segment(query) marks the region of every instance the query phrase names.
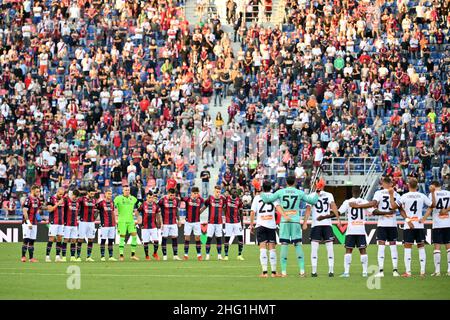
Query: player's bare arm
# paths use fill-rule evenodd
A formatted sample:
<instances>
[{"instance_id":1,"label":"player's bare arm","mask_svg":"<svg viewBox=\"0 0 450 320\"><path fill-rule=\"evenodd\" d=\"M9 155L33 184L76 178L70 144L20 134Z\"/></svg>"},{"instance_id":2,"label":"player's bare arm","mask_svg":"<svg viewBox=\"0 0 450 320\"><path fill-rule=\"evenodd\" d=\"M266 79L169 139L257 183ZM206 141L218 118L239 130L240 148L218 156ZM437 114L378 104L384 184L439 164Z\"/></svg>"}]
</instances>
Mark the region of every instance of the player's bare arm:
<instances>
[{"instance_id":1,"label":"player's bare arm","mask_svg":"<svg viewBox=\"0 0 450 320\"><path fill-rule=\"evenodd\" d=\"M340 216L337 206L335 202L331 202L331 210L334 214L335 218L336 216L338 226L340 226L341 225Z\"/></svg>"},{"instance_id":2,"label":"player's bare arm","mask_svg":"<svg viewBox=\"0 0 450 320\"><path fill-rule=\"evenodd\" d=\"M395 214L395 212L396 210L381 211L377 209L375 209L372 213L372 215L377 216L391 215Z\"/></svg>"},{"instance_id":3,"label":"player's bare arm","mask_svg":"<svg viewBox=\"0 0 450 320\"><path fill-rule=\"evenodd\" d=\"M424 215L419 221L420 223L424 223L427 219L432 213L433 209L432 207L428 207L425 214Z\"/></svg>"},{"instance_id":4,"label":"player's bare arm","mask_svg":"<svg viewBox=\"0 0 450 320\"><path fill-rule=\"evenodd\" d=\"M366 209L374 207L378 205L378 202L376 200L372 200L367 203L363 204L358 204L354 202L350 202L349 205L352 208L361 208Z\"/></svg>"},{"instance_id":5,"label":"player's bare arm","mask_svg":"<svg viewBox=\"0 0 450 320\"><path fill-rule=\"evenodd\" d=\"M252 209L250 212L250 231L253 235L254 231L254 221L255 213Z\"/></svg>"},{"instance_id":6,"label":"player's bare arm","mask_svg":"<svg viewBox=\"0 0 450 320\"><path fill-rule=\"evenodd\" d=\"M394 194L394 190L393 188L389 188L388 190L389 194L390 205L392 209L399 209L399 207L395 200Z\"/></svg>"},{"instance_id":7,"label":"player's bare arm","mask_svg":"<svg viewBox=\"0 0 450 320\"><path fill-rule=\"evenodd\" d=\"M311 207L309 206L307 206L305 212L305 214L302 227L303 230L307 230L307 222L311 214Z\"/></svg>"}]
</instances>

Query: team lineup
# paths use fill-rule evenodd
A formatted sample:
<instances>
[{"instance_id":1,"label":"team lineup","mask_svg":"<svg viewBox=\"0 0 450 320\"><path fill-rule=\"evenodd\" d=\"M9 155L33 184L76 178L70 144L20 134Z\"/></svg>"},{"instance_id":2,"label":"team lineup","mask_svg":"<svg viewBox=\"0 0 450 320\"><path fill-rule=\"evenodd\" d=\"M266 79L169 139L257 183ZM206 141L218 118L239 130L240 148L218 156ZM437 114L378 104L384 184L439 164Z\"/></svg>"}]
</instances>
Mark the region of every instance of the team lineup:
<instances>
[{"instance_id":1,"label":"team lineup","mask_svg":"<svg viewBox=\"0 0 450 320\"><path fill-rule=\"evenodd\" d=\"M269 278L268 268L270 264L270 277L287 277L288 245L293 244L300 277L306 277L305 262L302 241L302 232L308 228L308 221L311 220L311 277L317 277L319 243L325 243L328 263L328 277L334 277L334 261L332 219L336 219L338 225L347 224L345 242L344 271L340 277L349 277L353 248L359 249L363 277L367 277L368 261L365 222L370 215L377 217L378 270L377 277L383 277L386 246L390 249L393 277L411 277L411 251L414 244L418 246L421 278L426 274L425 230L424 223L428 217L432 216L432 234L434 270L431 276L439 276L441 272L441 246L445 247L447 254L447 275L450 276L450 224L449 211L450 191L442 190L439 182L432 182L429 196L419 193L417 179L410 178L408 182L409 191L401 196L393 190L391 178L383 177L381 181L381 189L376 191L371 201L360 198L360 187L352 187L352 197L344 201L340 207L336 205L333 194L324 191L325 184L322 179L316 183L314 192L309 195L295 187L296 183L295 177L287 177L287 186L272 193L272 183L254 181L255 195L251 204L250 217L250 232L255 234L259 249L262 272L259 277ZM162 260L168 260L167 245L172 244L173 260L188 260L191 236L195 238L195 248L198 260L211 260L211 245L214 237L218 260L229 260L230 238L237 239L238 260L244 260L243 215L243 205L236 188L229 189L226 195L222 195L222 187L214 187L214 194L205 199L201 197L198 187L193 187L189 197L178 197L176 189L170 189L160 199L150 191L142 202L130 194L130 188L124 185L122 194L113 198L111 190L106 191L101 199L97 199L95 190L82 191L74 190L68 193L61 187L45 204L40 198L40 188L34 185L24 203L22 229L23 233L22 262L33 262L39 262L34 256L34 245L37 235L38 214L43 210L50 212L47 221L49 228L45 262L51 262L51 251L55 242L55 262L66 262L70 249L70 261L81 262L83 244L87 242L86 261L93 262L92 254L96 230L96 220L101 224L99 230L101 261L118 261L114 255L114 246L117 232L120 236L118 260L124 261L125 240L128 235L131 239L131 260L137 260L137 228L141 228L141 241L146 260L160 260L158 253L161 245ZM399 274L397 245L399 224L403 226L404 272ZM179 227L183 224L178 211L184 205L186 212L184 227L184 255L181 259L178 254ZM205 258L202 253L200 214L208 209L207 239L205 246ZM281 273L277 268L277 227L279 230L280 258ZM300 212L304 203L306 207L303 219ZM397 212L402 217L402 221L398 221ZM148 252L152 244L153 253Z\"/></svg>"}]
</instances>

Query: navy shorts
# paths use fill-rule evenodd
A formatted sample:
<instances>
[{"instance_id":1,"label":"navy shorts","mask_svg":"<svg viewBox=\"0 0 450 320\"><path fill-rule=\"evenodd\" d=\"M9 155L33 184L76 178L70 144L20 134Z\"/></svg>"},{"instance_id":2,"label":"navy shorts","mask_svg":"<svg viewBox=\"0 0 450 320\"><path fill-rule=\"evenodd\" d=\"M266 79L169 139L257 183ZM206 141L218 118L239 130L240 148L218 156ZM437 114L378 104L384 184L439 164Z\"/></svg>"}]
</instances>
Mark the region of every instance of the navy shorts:
<instances>
[{"instance_id":1,"label":"navy shorts","mask_svg":"<svg viewBox=\"0 0 450 320\"><path fill-rule=\"evenodd\" d=\"M345 247L348 248L355 248L355 247L360 249L365 248L367 247L366 236L367 235L346 235L345 242Z\"/></svg>"},{"instance_id":2,"label":"navy shorts","mask_svg":"<svg viewBox=\"0 0 450 320\"><path fill-rule=\"evenodd\" d=\"M432 243L435 244L450 244L450 228L435 228L437 229L432 229Z\"/></svg>"},{"instance_id":3,"label":"navy shorts","mask_svg":"<svg viewBox=\"0 0 450 320\"><path fill-rule=\"evenodd\" d=\"M310 240L313 241L322 241L327 242L334 241L334 235L331 226L316 226L311 229Z\"/></svg>"},{"instance_id":4,"label":"navy shorts","mask_svg":"<svg viewBox=\"0 0 450 320\"><path fill-rule=\"evenodd\" d=\"M256 228L256 237L258 244L266 242L269 243L276 243L276 229L272 229L262 226L260 226Z\"/></svg>"},{"instance_id":5,"label":"navy shorts","mask_svg":"<svg viewBox=\"0 0 450 320\"><path fill-rule=\"evenodd\" d=\"M382 241L386 241L390 242L397 241L398 237L398 231L397 227L377 227L377 240Z\"/></svg>"},{"instance_id":6,"label":"navy shorts","mask_svg":"<svg viewBox=\"0 0 450 320\"><path fill-rule=\"evenodd\" d=\"M405 229L403 233L403 242L406 243L410 244L414 244L414 240L417 243L424 243L425 241L425 229Z\"/></svg>"}]
</instances>

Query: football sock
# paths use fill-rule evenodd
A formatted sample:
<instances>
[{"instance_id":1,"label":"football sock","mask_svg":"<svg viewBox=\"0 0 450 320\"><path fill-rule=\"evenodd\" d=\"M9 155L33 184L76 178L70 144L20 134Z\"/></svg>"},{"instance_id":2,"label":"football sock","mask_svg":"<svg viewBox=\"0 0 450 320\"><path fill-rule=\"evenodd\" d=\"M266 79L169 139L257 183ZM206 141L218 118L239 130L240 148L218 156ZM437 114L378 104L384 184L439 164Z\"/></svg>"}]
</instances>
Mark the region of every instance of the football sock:
<instances>
[{"instance_id":1,"label":"football sock","mask_svg":"<svg viewBox=\"0 0 450 320\"><path fill-rule=\"evenodd\" d=\"M360 260L362 264L363 273L367 273L368 269L368 256L367 254L363 254L360 256Z\"/></svg>"},{"instance_id":2,"label":"football sock","mask_svg":"<svg viewBox=\"0 0 450 320\"><path fill-rule=\"evenodd\" d=\"M287 244L283 245L282 243L281 247L280 256L280 261L282 273L286 273L287 267L287 260L288 250L288 246Z\"/></svg>"},{"instance_id":3,"label":"football sock","mask_svg":"<svg viewBox=\"0 0 450 320\"><path fill-rule=\"evenodd\" d=\"M28 249L28 245L29 239L25 238L27 239L24 239L22 247L22 257L26 257L26 253Z\"/></svg>"},{"instance_id":4,"label":"football sock","mask_svg":"<svg viewBox=\"0 0 450 320\"><path fill-rule=\"evenodd\" d=\"M109 257L112 257L113 255L114 241L115 243L114 239L109 239L108 244Z\"/></svg>"},{"instance_id":5,"label":"football sock","mask_svg":"<svg viewBox=\"0 0 450 320\"><path fill-rule=\"evenodd\" d=\"M74 258L75 254L77 248L77 244L75 243L71 243L70 249L71 255L72 258L73 256Z\"/></svg>"},{"instance_id":6,"label":"football sock","mask_svg":"<svg viewBox=\"0 0 450 320\"><path fill-rule=\"evenodd\" d=\"M404 258L405 268L407 273L411 273L411 248L405 248L404 251Z\"/></svg>"},{"instance_id":7,"label":"football sock","mask_svg":"<svg viewBox=\"0 0 450 320\"><path fill-rule=\"evenodd\" d=\"M104 257L105 253L105 251L106 239L101 239L100 247L101 257Z\"/></svg>"},{"instance_id":8,"label":"football sock","mask_svg":"<svg viewBox=\"0 0 450 320\"><path fill-rule=\"evenodd\" d=\"M334 273L334 257L333 242L331 241L325 243L326 246L328 259L329 273Z\"/></svg>"},{"instance_id":9,"label":"football sock","mask_svg":"<svg viewBox=\"0 0 450 320\"><path fill-rule=\"evenodd\" d=\"M422 247L418 249L419 253L420 266L421 274L425 273L426 261L426 256L425 247Z\"/></svg>"},{"instance_id":10,"label":"football sock","mask_svg":"<svg viewBox=\"0 0 450 320\"><path fill-rule=\"evenodd\" d=\"M447 259L448 267L447 272L450 273L450 249L447 249Z\"/></svg>"},{"instance_id":11,"label":"football sock","mask_svg":"<svg viewBox=\"0 0 450 320\"><path fill-rule=\"evenodd\" d=\"M119 248L119 252L122 257L124 253L125 241L125 237L120 237Z\"/></svg>"},{"instance_id":12,"label":"football sock","mask_svg":"<svg viewBox=\"0 0 450 320\"><path fill-rule=\"evenodd\" d=\"M297 259L300 272L304 272L305 268L304 267L305 263L304 262L304 254L303 250L302 245L301 243L296 243L295 246L295 248Z\"/></svg>"},{"instance_id":13,"label":"football sock","mask_svg":"<svg viewBox=\"0 0 450 320\"><path fill-rule=\"evenodd\" d=\"M62 242L62 247L61 245L62 249L62 256L65 257L66 257L67 248L67 244L66 242Z\"/></svg>"},{"instance_id":14,"label":"football sock","mask_svg":"<svg viewBox=\"0 0 450 320\"><path fill-rule=\"evenodd\" d=\"M61 251L62 244L59 240L57 243L56 241L56 256L59 256Z\"/></svg>"},{"instance_id":15,"label":"football sock","mask_svg":"<svg viewBox=\"0 0 450 320\"><path fill-rule=\"evenodd\" d=\"M266 273L267 271L267 249L260 249L260 261L262 268L263 273Z\"/></svg>"},{"instance_id":16,"label":"football sock","mask_svg":"<svg viewBox=\"0 0 450 320\"><path fill-rule=\"evenodd\" d=\"M135 235L136 236L131 236L131 251L133 257L136 251L137 243L137 236Z\"/></svg>"},{"instance_id":17,"label":"football sock","mask_svg":"<svg viewBox=\"0 0 450 320\"><path fill-rule=\"evenodd\" d=\"M378 245L378 263L379 271L383 271L384 267L384 261L385 249L385 245Z\"/></svg>"},{"instance_id":18,"label":"football sock","mask_svg":"<svg viewBox=\"0 0 450 320\"><path fill-rule=\"evenodd\" d=\"M77 245L77 257L80 257L81 255L82 246L83 242L78 242Z\"/></svg>"},{"instance_id":19,"label":"football sock","mask_svg":"<svg viewBox=\"0 0 450 320\"><path fill-rule=\"evenodd\" d=\"M316 241L311 241L311 258L312 272L313 274L317 273L317 263L318 255L319 243Z\"/></svg>"},{"instance_id":20,"label":"football sock","mask_svg":"<svg viewBox=\"0 0 450 320\"><path fill-rule=\"evenodd\" d=\"M201 256L201 241L199 240L200 241L196 241L196 249L198 257L200 254Z\"/></svg>"},{"instance_id":21,"label":"football sock","mask_svg":"<svg viewBox=\"0 0 450 320\"><path fill-rule=\"evenodd\" d=\"M47 243L46 252L46 256L49 256L52 248L53 242L49 241Z\"/></svg>"},{"instance_id":22,"label":"football sock","mask_svg":"<svg viewBox=\"0 0 450 320\"><path fill-rule=\"evenodd\" d=\"M441 254L440 250L434 250L433 255L434 259L435 273L440 273Z\"/></svg>"},{"instance_id":23,"label":"football sock","mask_svg":"<svg viewBox=\"0 0 450 320\"><path fill-rule=\"evenodd\" d=\"M144 253L145 253L145 257L146 257L150 256L148 254L148 242L144 242L146 243L143 243Z\"/></svg>"},{"instance_id":24,"label":"football sock","mask_svg":"<svg viewBox=\"0 0 450 320\"><path fill-rule=\"evenodd\" d=\"M187 256L188 255L190 242L189 240L185 240L184 245L184 254Z\"/></svg>"},{"instance_id":25,"label":"football sock","mask_svg":"<svg viewBox=\"0 0 450 320\"><path fill-rule=\"evenodd\" d=\"M243 236L239 236L237 237L238 241L238 255L241 255L243 250Z\"/></svg>"},{"instance_id":26,"label":"football sock","mask_svg":"<svg viewBox=\"0 0 450 320\"><path fill-rule=\"evenodd\" d=\"M271 249L269 253L271 255L269 256L271 268L272 273L276 273L277 265L277 258L276 249Z\"/></svg>"},{"instance_id":27,"label":"football sock","mask_svg":"<svg viewBox=\"0 0 450 320\"><path fill-rule=\"evenodd\" d=\"M394 245L390 245L391 255L392 262L393 266L393 269L396 270L398 269L398 253L397 246L395 243Z\"/></svg>"},{"instance_id":28,"label":"football sock","mask_svg":"<svg viewBox=\"0 0 450 320\"><path fill-rule=\"evenodd\" d=\"M212 238L210 237L207 238L206 247L206 254L209 254L210 252Z\"/></svg>"},{"instance_id":29,"label":"football sock","mask_svg":"<svg viewBox=\"0 0 450 320\"><path fill-rule=\"evenodd\" d=\"M349 274L350 267L352 259L352 254L350 253L346 253L344 256L344 272L345 274Z\"/></svg>"},{"instance_id":30,"label":"football sock","mask_svg":"<svg viewBox=\"0 0 450 320\"><path fill-rule=\"evenodd\" d=\"M153 243L154 249L154 253L152 254L157 254L158 249L159 247L159 243L158 241L154 241Z\"/></svg>"},{"instance_id":31,"label":"football sock","mask_svg":"<svg viewBox=\"0 0 450 320\"><path fill-rule=\"evenodd\" d=\"M218 237L220 238L216 238L217 246L217 251L219 255L221 254L222 250L222 238Z\"/></svg>"},{"instance_id":32,"label":"football sock","mask_svg":"<svg viewBox=\"0 0 450 320\"><path fill-rule=\"evenodd\" d=\"M173 251L173 255L176 256L178 255L178 239L176 238L172 238L172 245Z\"/></svg>"},{"instance_id":33,"label":"football sock","mask_svg":"<svg viewBox=\"0 0 450 320\"><path fill-rule=\"evenodd\" d=\"M93 243L92 241L88 241L87 248L87 257L91 257L93 247Z\"/></svg>"},{"instance_id":34,"label":"football sock","mask_svg":"<svg viewBox=\"0 0 450 320\"><path fill-rule=\"evenodd\" d=\"M30 259L33 259L34 251L34 240L29 240L29 244L28 248L29 256Z\"/></svg>"},{"instance_id":35,"label":"football sock","mask_svg":"<svg viewBox=\"0 0 450 320\"><path fill-rule=\"evenodd\" d=\"M162 240L162 250L163 256L166 256L167 254L167 238L163 237Z\"/></svg>"},{"instance_id":36,"label":"football sock","mask_svg":"<svg viewBox=\"0 0 450 320\"><path fill-rule=\"evenodd\" d=\"M224 248L225 256L228 256L229 246L230 237L225 237Z\"/></svg>"}]
</instances>

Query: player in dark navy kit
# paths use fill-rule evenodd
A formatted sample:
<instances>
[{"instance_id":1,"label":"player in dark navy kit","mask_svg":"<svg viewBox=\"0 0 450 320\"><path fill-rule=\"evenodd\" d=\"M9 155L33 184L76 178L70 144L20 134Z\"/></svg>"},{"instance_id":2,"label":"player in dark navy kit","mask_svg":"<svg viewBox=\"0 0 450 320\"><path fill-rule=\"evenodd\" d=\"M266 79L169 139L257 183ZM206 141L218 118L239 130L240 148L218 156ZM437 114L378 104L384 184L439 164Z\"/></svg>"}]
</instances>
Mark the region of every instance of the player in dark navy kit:
<instances>
[{"instance_id":1,"label":"player in dark navy kit","mask_svg":"<svg viewBox=\"0 0 450 320\"><path fill-rule=\"evenodd\" d=\"M244 260L242 255L243 247L243 233L242 210L243 204L237 193L237 189L233 186L230 190L230 196L226 197L226 201L225 216L226 219L225 224L225 240L224 247L225 255L224 260L228 260L229 243L231 236L237 237L238 243L238 260Z\"/></svg>"},{"instance_id":2,"label":"player in dark navy kit","mask_svg":"<svg viewBox=\"0 0 450 320\"><path fill-rule=\"evenodd\" d=\"M86 261L90 262L94 261L91 256L93 248L93 243L95 236L96 205L95 192L93 189L90 189L86 195L78 199L79 205L79 237L77 251L77 260L81 258L81 253L82 245L85 241L85 238L88 238L87 255Z\"/></svg>"},{"instance_id":3,"label":"player in dark navy kit","mask_svg":"<svg viewBox=\"0 0 450 320\"><path fill-rule=\"evenodd\" d=\"M60 254L62 247L62 240L64 233L64 198L65 192L64 188L59 188L56 194L49 199L46 210L49 212L48 225L49 223L49 237L46 250L46 262L51 262L50 254L52 247L53 243L56 242L56 253L55 262L65 262L65 256L61 260Z\"/></svg>"},{"instance_id":4,"label":"player in dark navy kit","mask_svg":"<svg viewBox=\"0 0 450 320\"><path fill-rule=\"evenodd\" d=\"M75 255L77 247L78 235L78 214L79 206L78 202L79 190L73 190L69 196L65 197L64 202L64 240L62 253L64 259L66 254L67 244L71 242L70 251L71 256L70 261L74 262L81 261L76 259Z\"/></svg>"},{"instance_id":5,"label":"player in dark navy kit","mask_svg":"<svg viewBox=\"0 0 450 320\"><path fill-rule=\"evenodd\" d=\"M178 228L180 227L180 223L178 217L178 209L180 201L176 196L176 190L172 188L168 190L168 194L160 199L158 203L161 210L162 220L163 225L162 228L162 242L163 260L167 260L167 239L170 238L172 239L173 257L174 260L181 260L178 256Z\"/></svg>"},{"instance_id":6,"label":"player in dark navy kit","mask_svg":"<svg viewBox=\"0 0 450 320\"><path fill-rule=\"evenodd\" d=\"M105 199L98 202L96 206L100 219L101 230L99 231L101 241L100 246L101 257L101 261L106 261L105 255L105 251L106 241L108 241L108 249L109 257L108 261L118 261L113 256L113 248L116 236L116 223L115 210L114 203L112 199L112 191L109 189L105 191Z\"/></svg>"},{"instance_id":7,"label":"player in dark navy kit","mask_svg":"<svg viewBox=\"0 0 450 320\"><path fill-rule=\"evenodd\" d=\"M40 187L34 184L31 189L30 195L25 199L23 206L23 212L22 229L23 235L22 256L21 261L26 263L26 253L28 250L29 256L29 261L33 263L39 261L34 258L34 243L36 239L37 233L37 215L41 209L42 204L40 198Z\"/></svg>"},{"instance_id":8,"label":"player in dark navy kit","mask_svg":"<svg viewBox=\"0 0 450 320\"><path fill-rule=\"evenodd\" d=\"M198 187L193 187L191 192L191 196L183 199L186 205L186 221L184 225L184 235L185 239L184 248L184 260L188 260L188 256L190 241L192 231L194 234L196 244L197 258L200 262L202 260L201 247L201 243L200 239L201 233L200 214L201 210L204 205L204 200L199 194L200 192Z\"/></svg>"},{"instance_id":9,"label":"player in dark navy kit","mask_svg":"<svg viewBox=\"0 0 450 320\"><path fill-rule=\"evenodd\" d=\"M221 187L215 185L214 196L209 196L205 203L206 207L204 207L201 211L205 210L207 206L209 208L208 215L207 244L206 242L206 260L210 259L210 254L211 243L214 235L216 239L218 256L218 260L222 260L221 249L222 245L223 225L223 218L222 218L226 204L226 198L221 195Z\"/></svg>"},{"instance_id":10,"label":"player in dark navy kit","mask_svg":"<svg viewBox=\"0 0 450 320\"><path fill-rule=\"evenodd\" d=\"M162 223L162 219L159 206L156 200L156 196L151 192L149 192L146 197L146 201L142 203L138 209L140 215L140 219L142 234L142 241L144 249L146 260L150 260L148 249L149 243L152 242L154 247L153 255L152 255L155 260L161 260L157 254L159 243L158 229L160 229Z\"/></svg>"}]
</instances>

